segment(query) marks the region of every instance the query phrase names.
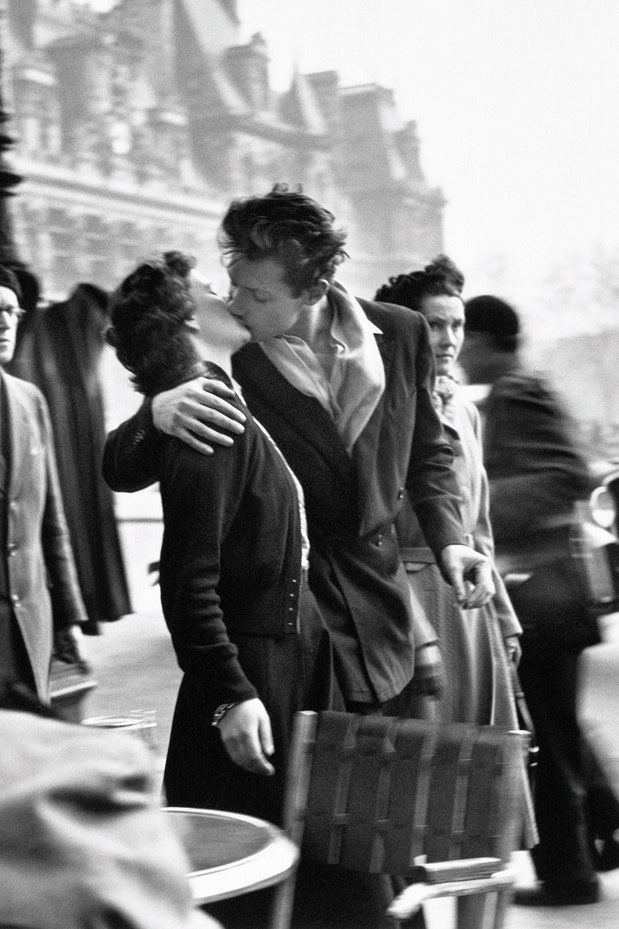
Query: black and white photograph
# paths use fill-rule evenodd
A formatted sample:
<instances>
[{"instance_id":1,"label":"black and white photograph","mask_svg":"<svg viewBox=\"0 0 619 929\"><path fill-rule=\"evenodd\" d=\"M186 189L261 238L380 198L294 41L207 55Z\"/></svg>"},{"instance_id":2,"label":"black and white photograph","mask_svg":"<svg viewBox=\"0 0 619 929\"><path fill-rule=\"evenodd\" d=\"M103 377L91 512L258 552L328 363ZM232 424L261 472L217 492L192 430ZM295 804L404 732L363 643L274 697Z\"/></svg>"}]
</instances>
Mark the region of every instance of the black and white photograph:
<instances>
[{"instance_id":1,"label":"black and white photograph","mask_svg":"<svg viewBox=\"0 0 619 929\"><path fill-rule=\"evenodd\" d=\"M619 921L619 402L619 4L606 0L0 0L0 929L582 929L612 929Z\"/></svg>"}]
</instances>

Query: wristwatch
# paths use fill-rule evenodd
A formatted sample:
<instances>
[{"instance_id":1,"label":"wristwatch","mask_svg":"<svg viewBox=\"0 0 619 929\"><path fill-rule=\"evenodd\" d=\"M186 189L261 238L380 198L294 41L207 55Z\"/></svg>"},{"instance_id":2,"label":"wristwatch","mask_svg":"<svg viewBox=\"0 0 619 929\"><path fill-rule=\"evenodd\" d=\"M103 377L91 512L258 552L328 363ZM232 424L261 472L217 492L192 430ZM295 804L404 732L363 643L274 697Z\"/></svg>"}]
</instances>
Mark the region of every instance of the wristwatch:
<instances>
[{"instance_id":1,"label":"wristwatch","mask_svg":"<svg viewBox=\"0 0 619 929\"><path fill-rule=\"evenodd\" d=\"M236 701L222 704L215 710L212 718L211 725L217 727L228 711L237 705Z\"/></svg>"}]
</instances>

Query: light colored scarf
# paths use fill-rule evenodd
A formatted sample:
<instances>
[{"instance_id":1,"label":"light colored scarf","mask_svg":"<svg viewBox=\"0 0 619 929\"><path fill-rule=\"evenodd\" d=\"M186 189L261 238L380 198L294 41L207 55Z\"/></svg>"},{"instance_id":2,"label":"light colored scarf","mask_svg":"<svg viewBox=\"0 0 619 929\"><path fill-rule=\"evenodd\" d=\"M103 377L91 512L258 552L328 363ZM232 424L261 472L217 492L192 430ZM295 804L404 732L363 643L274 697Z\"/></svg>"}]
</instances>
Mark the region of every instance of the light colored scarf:
<instances>
[{"instance_id":1,"label":"light colored scarf","mask_svg":"<svg viewBox=\"0 0 619 929\"><path fill-rule=\"evenodd\" d=\"M295 336L284 335L259 343L262 350L290 384L304 394L316 398L331 417L349 455L355 443L371 417L385 389L385 371L375 337L380 331L366 316L357 300L340 285L334 284L329 288L328 297L333 313L331 335L335 350L331 375L327 375L315 353L305 341Z\"/></svg>"},{"instance_id":2,"label":"light colored scarf","mask_svg":"<svg viewBox=\"0 0 619 929\"><path fill-rule=\"evenodd\" d=\"M453 401L453 397L459 386L459 382L450 375L438 375L435 380L432 395L433 404L439 415L452 425L454 420Z\"/></svg>"}]
</instances>

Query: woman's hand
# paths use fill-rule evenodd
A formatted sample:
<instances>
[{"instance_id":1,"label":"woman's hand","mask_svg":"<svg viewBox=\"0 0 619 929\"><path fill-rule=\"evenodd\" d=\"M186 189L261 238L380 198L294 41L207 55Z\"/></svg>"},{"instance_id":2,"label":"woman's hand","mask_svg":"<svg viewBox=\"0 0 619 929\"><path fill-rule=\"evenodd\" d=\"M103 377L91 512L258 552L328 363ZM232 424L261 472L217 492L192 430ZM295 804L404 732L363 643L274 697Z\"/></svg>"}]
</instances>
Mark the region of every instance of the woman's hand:
<instances>
[{"instance_id":1,"label":"woman's hand","mask_svg":"<svg viewBox=\"0 0 619 929\"><path fill-rule=\"evenodd\" d=\"M515 635L506 636L504 640L504 644L509 661L513 663L517 667L520 661L522 653L522 649L520 643L518 634L513 634Z\"/></svg>"},{"instance_id":2,"label":"woman's hand","mask_svg":"<svg viewBox=\"0 0 619 929\"><path fill-rule=\"evenodd\" d=\"M225 713L218 726L226 751L233 762L243 768L253 773L269 776L275 774L273 766L266 757L272 755L274 751L272 732L269 717L261 699L253 698L239 703Z\"/></svg>"},{"instance_id":3,"label":"woman's hand","mask_svg":"<svg viewBox=\"0 0 619 929\"><path fill-rule=\"evenodd\" d=\"M224 446L232 446L234 439L218 429L223 429L236 434L244 433L245 415L227 401L237 398L234 392L219 380L201 376L156 395L152 400L152 414L155 427L165 433L177 437L199 452L209 455L213 453L213 448L209 442Z\"/></svg>"},{"instance_id":4,"label":"woman's hand","mask_svg":"<svg viewBox=\"0 0 619 929\"><path fill-rule=\"evenodd\" d=\"M492 565L487 557L466 545L452 544L445 547L441 553L442 567L454 589L456 598L462 609L475 609L484 605L495 595L495 588L492 576Z\"/></svg>"}]
</instances>

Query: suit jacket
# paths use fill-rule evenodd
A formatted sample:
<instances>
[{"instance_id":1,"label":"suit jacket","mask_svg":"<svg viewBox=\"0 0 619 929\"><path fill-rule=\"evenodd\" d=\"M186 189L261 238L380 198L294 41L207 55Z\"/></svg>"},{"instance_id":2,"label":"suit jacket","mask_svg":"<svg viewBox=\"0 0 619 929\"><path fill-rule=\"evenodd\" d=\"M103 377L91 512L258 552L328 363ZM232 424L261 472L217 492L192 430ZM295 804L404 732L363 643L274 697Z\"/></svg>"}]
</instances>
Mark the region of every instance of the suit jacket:
<instances>
[{"instance_id":1,"label":"suit jacket","mask_svg":"<svg viewBox=\"0 0 619 929\"><path fill-rule=\"evenodd\" d=\"M79 726L33 716L28 713L0 710L0 855L0 925L34 929L112 929L123 926L140 929L217 929L219 924L193 909L187 879L188 863L175 835L157 807L157 794L151 761L144 746L133 736Z\"/></svg>"},{"instance_id":2,"label":"suit jacket","mask_svg":"<svg viewBox=\"0 0 619 929\"><path fill-rule=\"evenodd\" d=\"M37 387L2 372L8 399L10 447L10 474L7 492L7 572L10 598L32 668L37 692L41 699L47 699L54 624L59 628L84 623L87 619L78 584L59 487L52 434L46 402Z\"/></svg>"},{"instance_id":3,"label":"suit jacket","mask_svg":"<svg viewBox=\"0 0 619 929\"><path fill-rule=\"evenodd\" d=\"M433 365L427 326L422 316L402 307L359 300L365 314L383 332L376 339L385 370L386 384L383 396L349 457L331 418L317 400L294 389L256 344L244 347L233 359L234 375L242 387L249 408L277 442L304 489L310 539L310 585L333 636L342 689L350 700L383 702L399 693L413 676L414 650L410 630L412 620L409 587L399 554L393 523L407 490L427 541L437 557L446 545L464 542L459 506L459 496L452 465L453 456L432 402Z\"/></svg>"},{"instance_id":4,"label":"suit jacket","mask_svg":"<svg viewBox=\"0 0 619 929\"><path fill-rule=\"evenodd\" d=\"M569 531L574 519L574 502L587 496L590 482L585 462L579 452L568 417L559 400L542 377L517 369L495 381L481 408L484 425L484 459L490 484L490 515L498 562L502 571L527 571L569 554Z\"/></svg>"}]
</instances>

